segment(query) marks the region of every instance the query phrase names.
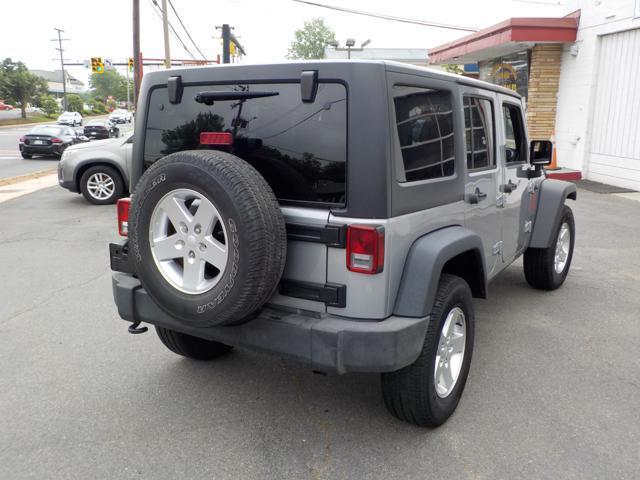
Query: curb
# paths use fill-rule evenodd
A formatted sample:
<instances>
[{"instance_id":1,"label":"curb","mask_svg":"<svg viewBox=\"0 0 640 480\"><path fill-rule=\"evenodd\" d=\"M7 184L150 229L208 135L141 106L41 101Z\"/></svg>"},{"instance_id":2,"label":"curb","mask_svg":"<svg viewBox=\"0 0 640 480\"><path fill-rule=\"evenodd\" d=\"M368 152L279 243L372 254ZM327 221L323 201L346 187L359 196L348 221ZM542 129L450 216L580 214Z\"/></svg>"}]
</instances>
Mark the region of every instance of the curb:
<instances>
[{"instance_id":1,"label":"curb","mask_svg":"<svg viewBox=\"0 0 640 480\"><path fill-rule=\"evenodd\" d=\"M0 180L0 187L13 184L20 183L24 181L35 179L55 173L57 169L55 168L46 169L37 171L22 175L1 179Z\"/></svg>"}]
</instances>

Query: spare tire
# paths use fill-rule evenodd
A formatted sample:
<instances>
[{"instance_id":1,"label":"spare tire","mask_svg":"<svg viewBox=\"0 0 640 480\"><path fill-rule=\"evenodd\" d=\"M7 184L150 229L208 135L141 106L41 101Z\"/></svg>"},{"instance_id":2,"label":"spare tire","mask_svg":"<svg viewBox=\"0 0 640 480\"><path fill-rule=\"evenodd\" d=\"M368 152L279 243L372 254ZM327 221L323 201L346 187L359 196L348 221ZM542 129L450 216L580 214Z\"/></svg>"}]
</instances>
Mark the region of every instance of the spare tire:
<instances>
[{"instance_id":1,"label":"spare tire","mask_svg":"<svg viewBox=\"0 0 640 480\"><path fill-rule=\"evenodd\" d=\"M184 151L169 155L155 162L143 175L137 185L133 196L129 221L129 241L130 251L140 282L155 302L165 311L191 325L203 327L241 323L250 319L272 295L280 280L286 259L286 236L285 223L276 198L266 181L253 167L239 157L220 151Z\"/></svg>"}]
</instances>

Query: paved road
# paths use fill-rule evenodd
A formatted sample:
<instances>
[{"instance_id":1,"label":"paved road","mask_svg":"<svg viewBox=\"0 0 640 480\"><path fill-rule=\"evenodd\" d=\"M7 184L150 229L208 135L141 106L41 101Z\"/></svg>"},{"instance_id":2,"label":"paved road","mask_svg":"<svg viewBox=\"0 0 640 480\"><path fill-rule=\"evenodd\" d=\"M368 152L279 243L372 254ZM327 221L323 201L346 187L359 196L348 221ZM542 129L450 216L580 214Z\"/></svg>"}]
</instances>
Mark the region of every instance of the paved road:
<instances>
[{"instance_id":1,"label":"paved road","mask_svg":"<svg viewBox=\"0 0 640 480\"><path fill-rule=\"evenodd\" d=\"M153 332L137 336L126 334L126 323L119 320L112 302L107 246L115 237L114 207L90 207L82 197L54 188L0 204L0 296L0 478L271 479L450 479L640 479L640 327L640 204L631 200L581 191L574 210L579 231L573 269L563 289L549 293L534 291L525 285L520 262L510 268L492 285L489 301L477 301L476 346L467 388L456 414L441 428L427 431L395 420L383 409L378 375L361 374L318 376L294 362L239 350L214 363L194 363L165 351Z\"/></svg>"},{"instance_id":2,"label":"paved road","mask_svg":"<svg viewBox=\"0 0 640 480\"><path fill-rule=\"evenodd\" d=\"M18 144L18 139L32 129L34 125L24 126L0 127L0 179L26 174L36 171L47 169L56 168L58 163L58 159L54 157L44 157L40 156L29 159L23 159L19 153ZM119 126L123 135L130 133L133 128L133 124L126 124ZM75 129L81 131L83 127L75 127ZM103 117L93 117L90 119L99 118L105 118ZM55 124L55 120L50 123Z\"/></svg>"},{"instance_id":3,"label":"paved road","mask_svg":"<svg viewBox=\"0 0 640 480\"><path fill-rule=\"evenodd\" d=\"M15 108L12 110L0 110L0 120L6 120L20 118L21 116L21 111L19 108Z\"/></svg>"}]
</instances>

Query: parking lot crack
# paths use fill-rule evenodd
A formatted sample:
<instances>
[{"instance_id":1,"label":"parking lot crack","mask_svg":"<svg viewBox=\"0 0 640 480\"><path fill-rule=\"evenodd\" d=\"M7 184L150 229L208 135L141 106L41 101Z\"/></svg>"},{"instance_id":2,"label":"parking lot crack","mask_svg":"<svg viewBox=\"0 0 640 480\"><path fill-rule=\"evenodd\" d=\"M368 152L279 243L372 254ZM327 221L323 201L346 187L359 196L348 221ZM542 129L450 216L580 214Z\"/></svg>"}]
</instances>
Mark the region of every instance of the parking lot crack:
<instances>
[{"instance_id":1,"label":"parking lot crack","mask_svg":"<svg viewBox=\"0 0 640 480\"><path fill-rule=\"evenodd\" d=\"M4 320L2 323L6 323L25 314L35 310L44 305L61 293L72 288L81 288L97 280L107 273L109 267L105 266L100 273L84 281L77 283L72 283L52 291L44 298L35 304L15 313Z\"/></svg>"}]
</instances>

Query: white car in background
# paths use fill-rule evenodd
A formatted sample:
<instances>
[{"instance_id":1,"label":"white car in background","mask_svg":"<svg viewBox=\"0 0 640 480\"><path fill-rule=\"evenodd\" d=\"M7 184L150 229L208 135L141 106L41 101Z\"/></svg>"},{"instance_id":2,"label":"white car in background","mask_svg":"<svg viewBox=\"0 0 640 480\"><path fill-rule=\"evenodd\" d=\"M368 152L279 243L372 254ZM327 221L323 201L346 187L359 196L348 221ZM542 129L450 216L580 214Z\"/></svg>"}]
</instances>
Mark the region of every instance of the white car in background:
<instances>
[{"instance_id":1,"label":"white car in background","mask_svg":"<svg viewBox=\"0 0 640 480\"><path fill-rule=\"evenodd\" d=\"M129 190L131 153L133 145L133 135L127 139L115 138L80 144L67 148L64 152L58 166L58 175L59 185L75 193L82 193L90 203L98 205L114 204L120 198L127 196Z\"/></svg>"},{"instance_id":2,"label":"white car in background","mask_svg":"<svg viewBox=\"0 0 640 480\"><path fill-rule=\"evenodd\" d=\"M83 118L80 113L76 112L64 112L58 117L57 122L60 125L66 125L74 127L77 126L81 126L83 122Z\"/></svg>"},{"instance_id":3,"label":"white car in background","mask_svg":"<svg viewBox=\"0 0 640 480\"><path fill-rule=\"evenodd\" d=\"M117 109L112 111L108 119L114 123L131 123L133 119L133 113L124 109Z\"/></svg>"}]
</instances>

